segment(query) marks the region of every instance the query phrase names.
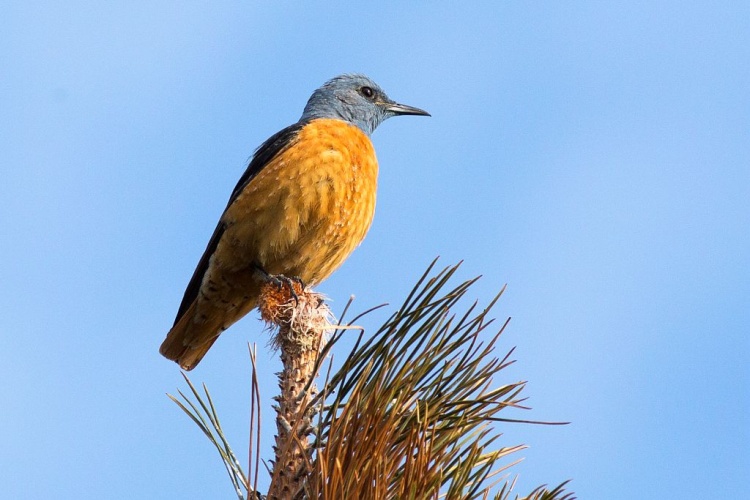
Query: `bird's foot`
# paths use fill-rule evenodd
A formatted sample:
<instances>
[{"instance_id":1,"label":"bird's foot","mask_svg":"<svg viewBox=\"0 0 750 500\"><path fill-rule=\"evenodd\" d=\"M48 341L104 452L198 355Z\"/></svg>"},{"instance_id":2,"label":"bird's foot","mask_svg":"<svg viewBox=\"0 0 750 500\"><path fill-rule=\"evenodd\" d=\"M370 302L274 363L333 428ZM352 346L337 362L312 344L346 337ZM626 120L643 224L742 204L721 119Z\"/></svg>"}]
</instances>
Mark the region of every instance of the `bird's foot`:
<instances>
[{"instance_id":1,"label":"bird's foot","mask_svg":"<svg viewBox=\"0 0 750 500\"><path fill-rule=\"evenodd\" d=\"M293 279L281 274L272 275L272 279L277 286L280 291L285 284L288 288L290 294L294 301L296 307L299 303L299 297L295 291Z\"/></svg>"},{"instance_id":2,"label":"bird's foot","mask_svg":"<svg viewBox=\"0 0 750 500\"><path fill-rule=\"evenodd\" d=\"M288 289L291 297L294 301L296 307L299 303L299 297L295 289L295 284L299 285L302 291L305 287L304 282L296 276L291 278L281 274L277 274L275 275L268 275L268 281L273 284L275 284L280 291L285 285Z\"/></svg>"},{"instance_id":3,"label":"bird's foot","mask_svg":"<svg viewBox=\"0 0 750 500\"><path fill-rule=\"evenodd\" d=\"M306 283L298 276L288 277L282 274L270 274L259 266L256 266L256 270L260 275L263 280L276 286L278 290L281 290L283 286L287 287L290 293L291 298L293 298L295 302L296 307L299 303L299 297L295 289L295 284L298 285L300 290L304 291L306 287Z\"/></svg>"}]
</instances>

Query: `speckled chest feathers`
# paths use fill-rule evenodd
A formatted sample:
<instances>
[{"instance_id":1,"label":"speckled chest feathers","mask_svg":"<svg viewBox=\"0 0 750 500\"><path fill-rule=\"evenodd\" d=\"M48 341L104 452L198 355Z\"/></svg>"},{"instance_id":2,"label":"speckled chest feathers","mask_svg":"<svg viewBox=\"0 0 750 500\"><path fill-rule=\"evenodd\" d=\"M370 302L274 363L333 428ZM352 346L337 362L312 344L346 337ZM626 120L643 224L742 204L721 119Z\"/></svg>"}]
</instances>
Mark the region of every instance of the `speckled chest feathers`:
<instances>
[{"instance_id":1,"label":"speckled chest feathers","mask_svg":"<svg viewBox=\"0 0 750 500\"><path fill-rule=\"evenodd\" d=\"M371 141L359 128L340 120L317 119L303 127L289 146L266 165L226 211L222 219L225 225L225 237L215 253L213 264L224 267L223 262L235 268L239 263L259 265L271 274L280 273L301 278L309 284L315 284L330 275L362 241L372 222L375 207L378 164Z\"/></svg>"}]
</instances>

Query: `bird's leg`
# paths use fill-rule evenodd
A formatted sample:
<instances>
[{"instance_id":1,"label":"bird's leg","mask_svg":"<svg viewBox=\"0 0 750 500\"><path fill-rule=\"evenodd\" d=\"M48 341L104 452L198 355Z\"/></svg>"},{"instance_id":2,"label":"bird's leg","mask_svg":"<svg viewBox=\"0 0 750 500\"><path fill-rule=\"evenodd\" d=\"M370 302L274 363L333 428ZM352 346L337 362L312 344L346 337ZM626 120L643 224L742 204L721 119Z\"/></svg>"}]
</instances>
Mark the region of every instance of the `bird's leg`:
<instances>
[{"instance_id":1,"label":"bird's leg","mask_svg":"<svg viewBox=\"0 0 750 500\"><path fill-rule=\"evenodd\" d=\"M299 304L299 298L295 290L293 285L296 281L302 288L304 290L305 286L304 282L297 276L290 278L282 274L277 274L273 275L266 272L263 268L256 264L254 267L256 271L264 281L269 282L277 286L279 290L285 285L288 287L291 297L295 300L295 306Z\"/></svg>"}]
</instances>

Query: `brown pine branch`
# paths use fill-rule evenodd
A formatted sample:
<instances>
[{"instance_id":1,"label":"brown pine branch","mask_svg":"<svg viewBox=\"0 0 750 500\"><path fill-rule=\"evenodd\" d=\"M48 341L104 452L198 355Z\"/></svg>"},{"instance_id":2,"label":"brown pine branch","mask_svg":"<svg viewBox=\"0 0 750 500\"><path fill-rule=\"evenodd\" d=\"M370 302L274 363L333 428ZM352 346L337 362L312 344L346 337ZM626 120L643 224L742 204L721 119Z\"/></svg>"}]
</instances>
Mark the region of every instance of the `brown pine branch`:
<instances>
[{"instance_id":1,"label":"brown pine branch","mask_svg":"<svg viewBox=\"0 0 750 500\"><path fill-rule=\"evenodd\" d=\"M263 288L259 305L262 319L269 325L272 333L271 344L279 351L283 367L278 374L280 393L275 399L276 421L277 432L275 440L271 485L267 496L269 500L285 500L297 498L303 495L308 478L311 472L314 452L309 437L312 433L310 402L318 393L313 380L316 375L317 362L327 334L332 328L330 320L331 314L321 295L302 287L301 283L291 280L280 285L268 282Z\"/></svg>"}]
</instances>

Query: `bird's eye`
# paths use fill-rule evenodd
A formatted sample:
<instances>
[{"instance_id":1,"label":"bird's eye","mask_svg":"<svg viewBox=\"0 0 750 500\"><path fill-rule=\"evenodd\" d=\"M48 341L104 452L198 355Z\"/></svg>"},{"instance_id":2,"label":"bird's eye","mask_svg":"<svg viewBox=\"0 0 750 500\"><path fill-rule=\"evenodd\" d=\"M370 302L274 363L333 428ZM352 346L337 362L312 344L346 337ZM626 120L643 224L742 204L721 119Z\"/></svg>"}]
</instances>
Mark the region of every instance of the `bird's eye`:
<instances>
[{"instance_id":1,"label":"bird's eye","mask_svg":"<svg viewBox=\"0 0 750 500\"><path fill-rule=\"evenodd\" d=\"M373 99L375 94L374 90L371 87L365 86L360 89L360 93L366 98L369 100Z\"/></svg>"}]
</instances>

